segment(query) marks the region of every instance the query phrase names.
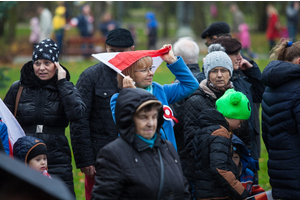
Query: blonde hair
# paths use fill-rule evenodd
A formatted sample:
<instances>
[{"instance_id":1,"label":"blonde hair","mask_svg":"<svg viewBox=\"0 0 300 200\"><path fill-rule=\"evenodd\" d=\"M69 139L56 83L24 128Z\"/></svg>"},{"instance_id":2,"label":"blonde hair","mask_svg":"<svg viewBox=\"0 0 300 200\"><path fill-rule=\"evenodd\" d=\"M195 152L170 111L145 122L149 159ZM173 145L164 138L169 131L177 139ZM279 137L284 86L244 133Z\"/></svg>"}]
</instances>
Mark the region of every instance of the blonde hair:
<instances>
[{"instance_id":1,"label":"blonde hair","mask_svg":"<svg viewBox=\"0 0 300 200\"><path fill-rule=\"evenodd\" d=\"M267 10L268 14L274 14L278 15L277 9L273 6L275 5L269 4L267 6Z\"/></svg>"},{"instance_id":2,"label":"blonde hair","mask_svg":"<svg viewBox=\"0 0 300 200\"><path fill-rule=\"evenodd\" d=\"M148 56L147 56L140 59L127 68L122 71L122 72L125 76L129 76L128 75L135 81L135 74L134 72L139 69L144 69L144 68L149 66L152 65L153 61L152 62L152 57ZM123 81L124 77L119 74L117 76L118 86L119 88L123 88Z\"/></svg>"},{"instance_id":3,"label":"blonde hair","mask_svg":"<svg viewBox=\"0 0 300 200\"><path fill-rule=\"evenodd\" d=\"M290 44L290 46L288 46L288 43L293 40L282 38L278 44L273 48L271 49L270 54L270 59L273 60L278 59L276 60L287 61L292 62L295 58L299 58L300 56L300 41Z\"/></svg>"}]
</instances>

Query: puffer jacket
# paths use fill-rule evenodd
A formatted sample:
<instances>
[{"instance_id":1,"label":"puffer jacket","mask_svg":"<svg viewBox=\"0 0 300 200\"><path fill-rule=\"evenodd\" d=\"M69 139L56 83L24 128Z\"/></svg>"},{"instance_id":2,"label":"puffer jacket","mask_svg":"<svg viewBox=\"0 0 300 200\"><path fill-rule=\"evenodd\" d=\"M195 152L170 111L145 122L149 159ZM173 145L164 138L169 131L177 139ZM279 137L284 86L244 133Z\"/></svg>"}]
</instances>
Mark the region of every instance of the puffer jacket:
<instances>
[{"instance_id":1,"label":"puffer jacket","mask_svg":"<svg viewBox=\"0 0 300 200\"><path fill-rule=\"evenodd\" d=\"M218 98L215 94L207 85L207 78L200 83L200 87L195 91L185 103L184 107L183 128L184 139L185 151L186 156L185 163L184 174L187 178L190 181L194 179L195 165L194 161L193 140L196 132L199 128L199 122L198 118L202 110L210 108L215 108L215 102L221 95Z\"/></svg>"},{"instance_id":2,"label":"puffer jacket","mask_svg":"<svg viewBox=\"0 0 300 200\"><path fill-rule=\"evenodd\" d=\"M4 102L11 112L14 113L16 97L20 84L24 87L20 98L16 116L16 118L23 129L26 135L33 136L41 139L46 143L48 152L48 166L50 175L59 176L67 185L74 195L73 178L71 160L71 153L68 141L65 135L65 128L68 126L69 122L80 119L85 111L85 105L82 101L79 92L70 80L70 75L66 68L62 67L67 71L67 78L57 81L57 76L55 73L54 77L47 81L42 81L34 74L32 61L29 61L22 67L20 80L13 83L6 95L4 99ZM36 129L37 125L43 125L43 133L36 133Z\"/></svg>"},{"instance_id":3,"label":"puffer jacket","mask_svg":"<svg viewBox=\"0 0 300 200\"><path fill-rule=\"evenodd\" d=\"M262 108L262 136L268 152L269 157L268 164L268 173L270 177L270 183L272 187L272 194L275 199L299 199L300 195L300 147L300 92L299 86L300 84L300 65L287 62L276 60L278 61L271 61L264 70L262 76L262 81L267 87L263 95Z\"/></svg>"},{"instance_id":4,"label":"puffer jacket","mask_svg":"<svg viewBox=\"0 0 300 200\"><path fill-rule=\"evenodd\" d=\"M117 127L113 120L110 107L110 99L112 95L119 92L117 81L116 77L117 73L103 63L99 63L84 70L78 80L76 86L80 92L83 100L86 106L86 111L81 119L70 123L70 130L72 147L77 168L88 167L86 166L95 165L97 156L101 148L118 137Z\"/></svg>"},{"instance_id":5,"label":"puffer jacket","mask_svg":"<svg viewBox=\"0 0 300 200\"><path fill-rule=\"evenodd\" d=\"M204 109L201 113L198 119L199 120L200 130L196 132L196 134L193 140L193 147L195 154L195 177L194 194L195 198L208 199L214 198L219 199L231 198L232 199L245 199L248 197L248 193L243 186L238 180L238 170L236 165L232 159L233 154L232 143L232 134L228 130L228 123L222 114L215 109Z\"/></svg>"},{"instance_id":6,"label":"puffer jacket","mask_svg":"<svg viewBox=\"0 0 300 200\"><path fill-rule=\"evenodd\" d=\"M188 190L189 185L182 172L179 156L171 142L161 139L159 131L164 121L162 108L159 114L156 132L157 136L153 148L152 148L142 140L136 136L134 132L135 126L133 119L133 115L138 107L144 102L150 100L158 100L152 94L142 89L136 89L128 88L120 91L116 104L116 111L115 115L120 137L103 147L98 155L96 167L96 172L95 183L92 194L92 199L123 199L150 200L157 199L160 193L160 199L167 199L190 200L190 194Z\"/></svg>"}]
</instances>

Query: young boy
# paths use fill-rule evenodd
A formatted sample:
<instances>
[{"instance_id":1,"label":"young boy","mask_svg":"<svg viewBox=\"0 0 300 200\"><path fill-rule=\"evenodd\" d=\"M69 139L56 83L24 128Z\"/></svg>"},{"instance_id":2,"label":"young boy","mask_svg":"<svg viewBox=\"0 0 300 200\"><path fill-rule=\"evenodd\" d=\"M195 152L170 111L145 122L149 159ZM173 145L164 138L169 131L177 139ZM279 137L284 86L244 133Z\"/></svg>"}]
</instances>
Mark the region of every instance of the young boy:
<instances>
[{"instance_id":1,"label":"young boy","mask_svg":"<svg viewBox=\"0 0 300 200\"><path fill-rule=\"evenodd\" d=\"M250 197L251 196L261 193L266 191L265 190L259 186L258 181L254 173L251 169L256 170L258 170L258 166L257 161L253 159L246 147L245 145L237 136L233 135L232 141L233 145L233 156L232 158L238 168L238 172L239 180L242 184L244 188L248 191Z\"/></svg>"},{"instance_id":2,"label":"young boy","mask_svg":"<svg viewBox=\"0 0 300 200\"><path fill-rule=\"evenodd\" d=\"M50 178L51 178L47 171L48 167L47 166L47 149L45 143L40 139L35 137L29 136L23 136L16 141L13 146L13 153L14 157L19 159L22 161L31 168L37 171Z\"/></svg>"},{"instance_id":3,"label":"young boy","mask_svg":"<svg viewBox=\"0 0 300 200\"><path fill-rule=\"evenodd\" d=\"M216 109L206 109L201 112L198 120L200 128L193 139L194 156L196 165L195 170L195 180L194 195L195 199L246 199L248 196L248 191L246 190L238 179L238 173L237 168L232 159L233 152L232 147L232 131L240 127L241 123L249 118L251 113L250 103L246 96L242 92L237 92L233 89L228 89L216 102Z\"/></svg>"}]
</instances>

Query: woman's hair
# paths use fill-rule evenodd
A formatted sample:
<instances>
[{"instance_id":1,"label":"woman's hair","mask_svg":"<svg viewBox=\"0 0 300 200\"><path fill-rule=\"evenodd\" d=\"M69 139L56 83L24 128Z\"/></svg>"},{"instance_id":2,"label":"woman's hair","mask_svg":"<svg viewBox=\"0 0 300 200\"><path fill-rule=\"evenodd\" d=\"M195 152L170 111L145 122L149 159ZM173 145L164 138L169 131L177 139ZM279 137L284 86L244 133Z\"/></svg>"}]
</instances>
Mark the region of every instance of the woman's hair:
<instances>
[{"instance_id":1,"label":"woman's hair","mask_svg":"<svg viewBox=\"0 0 300 200\"><path fill-rule=\"evenodd\" d=\"M154 108L159 112L162 107L162 105L158 103L153 103L149 104L141 108L142 109L138 111L140 112L143 111L147 112L153 109Z\"/></svg>"},{"instance_id":2,"label":"woman's hair","mask_svg":"<svg viewBox=\"0 0 300 200\"><path fill-rule=\"evenodd\" d=\"M134 71L138 70L136 69L142 69L146 67L144 66L148 66L152 65L152 58L149 56L148 56L140 59L127 68L122 71L122 72L125 76L129 76L128 75L133 79L135 79L135 75ZM122 75L118 74L117 76L118 86L119 88L123 88L123 81L124 77Z\"/></svg>"},{"instance_id":3,"label":"woman's hair","mask_svg":"<svg viewBox=\"0 0 300 200\"><path fill-rule=\"evenodd\" d=\"M282 38L278 44L273 48L271 49L270 54L270 59L274 60L275 59L283 61L287 61L292 62L295 58L299 58L300 56L300 41L298 41L294 43L292 43L292 41L288 39Z\"/></svg>"},{"instance_id":4,"label":"woman's hair","mask_svg":"<svg viewBox=\"0 0 300 200\"><path fill-rule=\"evenodd\" d=\"M272 13L276 14L277 16L278 14L277 9L273 6L275 5L269 4L267 6L267 12L271 14Z\"/></svg>"}]
</instances>

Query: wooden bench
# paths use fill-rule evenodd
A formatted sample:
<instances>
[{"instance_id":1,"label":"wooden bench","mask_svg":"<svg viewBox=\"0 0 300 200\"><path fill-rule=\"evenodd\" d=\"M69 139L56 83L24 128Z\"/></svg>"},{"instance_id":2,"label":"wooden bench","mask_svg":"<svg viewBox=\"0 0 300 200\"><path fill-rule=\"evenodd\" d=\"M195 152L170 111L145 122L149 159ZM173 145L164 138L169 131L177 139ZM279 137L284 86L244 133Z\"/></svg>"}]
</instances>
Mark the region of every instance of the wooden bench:
<instances>
[{"instance_id":1,"label":"wooden bench","mask_svg":"<svg viewBox=\"0 0 300 200\"><path fill-rule=\"evenodd\" d=\"M75 37L67 39L63 49L63 54L68 55L85 55L97 53L105 52L105 38L103 37L91 37L87 38L83 37ZM86 45L85 49L82 49L82 45ZM90 45L92 45L92 48L89 48Z\"/></svg>"}]
</instances>

